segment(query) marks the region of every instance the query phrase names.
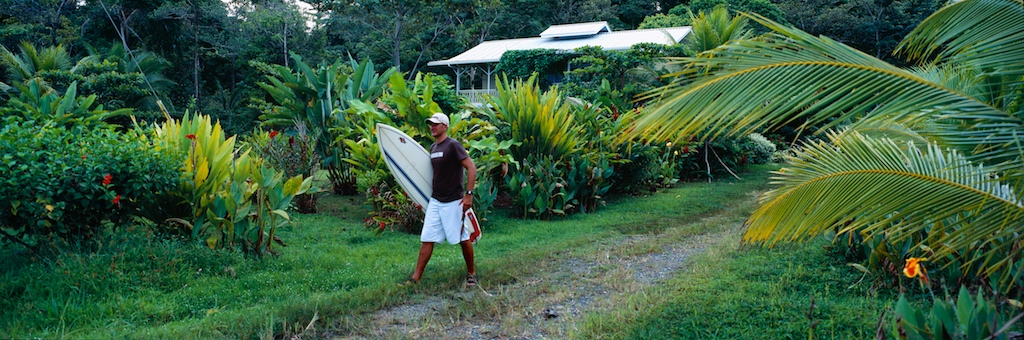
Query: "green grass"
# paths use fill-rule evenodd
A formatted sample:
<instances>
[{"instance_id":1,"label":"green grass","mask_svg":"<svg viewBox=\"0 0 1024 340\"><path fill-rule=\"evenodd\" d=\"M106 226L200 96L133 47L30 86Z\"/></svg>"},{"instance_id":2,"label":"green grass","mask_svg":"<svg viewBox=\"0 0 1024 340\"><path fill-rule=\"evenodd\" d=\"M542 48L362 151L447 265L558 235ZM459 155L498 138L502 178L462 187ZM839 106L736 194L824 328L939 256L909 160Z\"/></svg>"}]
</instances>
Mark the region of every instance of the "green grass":
<instances>
[{"instance_id":1,"label":"green grass","mask_svg":"<svg viewBox=\"0 0 1024 340\"><path fill-rule=\"evenodd\" d=\"M321 199L322 213L311 215L295 215L296 224L278 232L287 245L276 258L253 259L228 251L211 251L195 243L161 239L146 228L138 227L108 235L99 251L87 254L71 254L44 260L10 250L0 253L3 280L0 291L5 297L0 306L0 333L10 337L78 338L135 337L202 337L253 338L261 336L298 334L316 317L318 330L329 327L341 332L360 328L364 313L460 288L465 270L458 246L438 246L421 285L411 290L394 287L411 273L419 245L418 236L389 232L379 236L360 225L365 213L359 198L328 196ZM544 270L535 264L614 243L632 233L661 233L673 226L699 220L703 215L729 208L733 201L749 201L752 191L765 189L767 166L745 174L746 181L725 180L713 183L690 183L652 196L617 198L594 214L577 214L561 220L543 221L513 219L501 210L484 223L485 233L477 248L478 271L484 288L491 289Z\"/></svg>"},{"instance_id":2,"label":"green grass","mask_svg":"<svg viewBox=\"0 0 1024 340\"><path fill-rule=\"evenodd\" d=\"M826 242L817 241L811 244L774 249L753 248L730 252L711 253L698 260L692 271L659 288L671 291L663 306L640 318L628 331L627 337L649 339L670 338L758 338L769 339L808 338L812 322L816 323L813 332L819 338L871 338L881 313L897 298L892 293L879 295L870 290L871 280L856 284L863 274L829 257L829 252L820 247Z\"/></svg>"},{"instance_id":3,"label":"green grass","mask_svg":"<svg viewBox=\"0 0 1024 340\"><path fill-rule=\"evenodd\" d=\"M817 338L873 338L880 315L899 298L895 290L873 288L873 279L846 265L845 259L827 248L831 245L824 237L805 244L785 245L771 249L739 244L742 228L734 227L742 223L755 206L753 199L733 205L715 215L711 220L684 225L672 230L684 231L710 224L705 230L725 232L724 241L689 260L689 264L672 279L643 291L618 297L608 307L590 314L583 320L581 330L573 335L580 338L641 339L681 338L686 339L781 339L808 338L811 333ZM886 318L884 325L888 331L890 319Z\"/></svg>"}]
</instances>

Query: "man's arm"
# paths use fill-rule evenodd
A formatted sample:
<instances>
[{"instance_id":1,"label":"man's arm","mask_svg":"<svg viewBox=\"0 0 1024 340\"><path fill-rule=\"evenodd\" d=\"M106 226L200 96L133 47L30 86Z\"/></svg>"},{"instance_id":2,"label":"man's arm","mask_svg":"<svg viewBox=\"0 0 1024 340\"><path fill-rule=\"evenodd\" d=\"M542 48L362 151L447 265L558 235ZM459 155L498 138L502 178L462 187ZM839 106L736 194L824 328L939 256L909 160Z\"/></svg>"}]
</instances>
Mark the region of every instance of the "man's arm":
<instances>
[{"instance_id":1,"label":"man's arm","mask_svg":"<svg viewBox=\"0 0 1024 340\"><path fill-rule=\"evenodd\" d=\"M472 191L475 187L475 183L477 170L475 165L471 158L467 157L461 161L462 166L466 169L467 173L467 180L466 191ZM470 195L465 195L462 201L463 209L466 210L472 206L472 201L473 197Z\"/></svg>"}]
</instances>

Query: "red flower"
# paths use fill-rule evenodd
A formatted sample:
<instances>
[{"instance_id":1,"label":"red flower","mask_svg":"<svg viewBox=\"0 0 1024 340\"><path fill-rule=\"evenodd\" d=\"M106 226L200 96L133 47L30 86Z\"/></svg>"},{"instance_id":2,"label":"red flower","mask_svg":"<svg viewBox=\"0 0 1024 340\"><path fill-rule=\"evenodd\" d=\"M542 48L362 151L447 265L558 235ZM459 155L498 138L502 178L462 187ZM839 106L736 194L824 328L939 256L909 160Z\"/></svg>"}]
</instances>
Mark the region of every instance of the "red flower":
<instances>
[{"instance_id":1,"label":"red flower","mask_svg":"<svg viewBox=\"0 0 1024 340\"><path fill-rule=\"evenodd\" d=\"M269 133L269 137L272 138L276 137L279 133L278 131L272 131Z\"/></svg>"},{"instance_id":2,"label":"red flower","mask_svg":"<svg viewBox=\"0 0 1024 340\"><path fill-rule=\"evenodd\" d=\"M187 133L186 138L193 140L196 140L196 138L195 134L188 134Z\"/></svg>"},{"instance_id":3,"label":"red flower","mask_svg":"<svg viewBox=\"0 0 1024 340\"><path fill-rule=\"evenodd\" d=\"M102 181L102 185L107 185L111 184L112 179L112 175L108 173L108 174L105 175Z\"/></svg>"},{"instance_id":4,"label":"red flower","mask_svg":"<svg viewBox=\"0 0 1024 340\"><path fill-rule=\"evenodd\" d=\"M84 161L86 159L86 155L83 155L81 156Z\"/></svg>"},{"instance_id":5,"label":"red flower","mask_svg":"<svg viewBox=\"0 0 1024 340\"><path fill-rule=\"evenodd\" d=\"M112 199L112 203L115 204L118 208L121 206L120 203L121 196L119 194L115 196L116 197Z\"/></svg>"},{"instance_id":6,"label":"red flower","mask_svg":"<svg viewBox=\"0 0 1024 340\"><path fill-rule=\"evenodd\" d=\"M386 224L383 222L379 222L380 229L378 230L383 231L385 228Z\"/></svg>"},{"instance_id":7,"label":"red flower","mask_svg":"<svg viewBox=\"0 0 1024 340\"><path fill-rule=\"evenodd\" d=\"M689 153L689 149L688 146L684 146L682 150L685 153Z\"/></svg>"}]
</instances>

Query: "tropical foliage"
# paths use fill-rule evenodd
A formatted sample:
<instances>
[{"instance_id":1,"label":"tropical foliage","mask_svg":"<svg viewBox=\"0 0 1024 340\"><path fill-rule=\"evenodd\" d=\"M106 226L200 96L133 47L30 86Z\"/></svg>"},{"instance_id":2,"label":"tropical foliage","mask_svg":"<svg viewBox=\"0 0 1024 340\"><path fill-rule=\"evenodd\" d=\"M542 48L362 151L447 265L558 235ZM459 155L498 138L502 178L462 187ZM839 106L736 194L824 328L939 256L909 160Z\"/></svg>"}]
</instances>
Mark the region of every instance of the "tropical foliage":
<instances>
[{"instance_id":1,"label":"tropical foliage","mask_svg":"<svg viewBox=\"0 0 1024 340\"><path fill-rule=\"evenodd\" d=\"M300 56L292 54L296 70L280 65L263 65L268 83L258 84L273 98L273 103L263 103L262 125L267 127L290 128L306 131L315 141L316 151L328 171L335 192L353 194L355 187L355 179L353 174L345 171L341 159L345 157L344 145L334 144L341 137L336 134L339 129L351 125L344 113L350 106L350 101L370 103L380 97L388 80L397 69L392 68L380 74L375 73L373 63L369 61L357 63L353 61L347 65L338 60L332 64L314 68L305 63Z\"/></svg>"},{"instance_id":2,"label":"tropical foliage","mask_svg":"<svg viewBox=\"0 0 1024 340\"><path fill-rule=\"evenodd\" d=\"M168 188L176 186L179 178L178 165L181 159L178 155L158 152L146 138L146 132L134 130L123 134L108 128L93 128L83 125L65 127L52 121L6 123L0 130L0 170L4 175L0 183L0 244L17 243L35 251L61 249L54 246L62 243L88 247L93 239L110 223L114 229L131 220L131 216L161 217L162 206L171 203Z\"/></svg>"},{"instance_id":3,"label":"tropical foliage","mask_svg":"<svg viewBox=\"0 0 1024 340\"><path fill-rule=\"evenodd\" d=\"M972 93L956 91L889 64L825 37L814 37L799 30L782 26L754 14L751 18L775 31L758 39L727 44L696 57L675 60L681 68L675 82L651 94L661 101L626 137L642 135L652 139L683 141L693 134L709 140L795 124L801 132L828 136L828 142L806 144L775 178L781 186L765 195L761 206L750 216L745 241L770 244L806 239L832 229L842 234L881 235L895 243L912 242L911 253L923 253L941 263L956 263L1006 283L1019 282L1021 248L1015 244L1024 222L1022 149L1018 138L1024 132L1022 98L1024 59L1024 8L1019 0L966 0L947 6L925 21L901 45L900 51L917 61L954 71L944 74L961 74L963 69L977 74ZM880 127L893 131L882 137L869 137L880 133Z\"/></svg>"},{"instance_id":4,"label":"tropical foliage","mask_svg":"<svg viewBox=\"0 0 1024 340\"><path fill-rule=\"evenodd\" d=\"M692 26L692 33L687 37L686 46L688 49L689 55L693 55L710 50L734 40L746 39L750 37L752 33L747 27L747 18L739 15L732 17L729 13L727 9L724 5L719 5L709 12L700 11L695 17L693 13L688 13Z\"/></svg>"},{"instance_id":5,"label":"tropical foliage","mask_svg":"<svg viewBox=\"0 0 1024 340\"><path fill-rule=\"evenodd\" d=\"M179 186L173 193L189 206L190 214L187 219L175 219L192 237L205 240L206 245L212 249L220 248L239 249L255 255L275 254L273 243L284 243L274 235L277 228L288 225L291 219L287 211L294 197L310 190L312 178L299 175L285 177L283 173L268 166L262 159L250 155L249 150L235 150L235 137L226 137L219 123L212 122L209 116L197 115L187 115L180 120L167 121L155 130L157 150L173 154L187 155L183 163L183 174Z\"/></svg>"}]
</instances>

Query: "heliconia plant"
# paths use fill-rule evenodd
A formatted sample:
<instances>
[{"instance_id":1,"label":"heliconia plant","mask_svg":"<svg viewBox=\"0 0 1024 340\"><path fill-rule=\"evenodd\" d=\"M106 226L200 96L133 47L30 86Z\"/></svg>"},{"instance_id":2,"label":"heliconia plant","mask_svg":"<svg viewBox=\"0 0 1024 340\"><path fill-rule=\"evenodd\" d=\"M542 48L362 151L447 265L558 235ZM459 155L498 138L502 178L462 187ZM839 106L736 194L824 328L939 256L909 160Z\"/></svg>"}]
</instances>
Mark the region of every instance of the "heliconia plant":
<instances>
[{"instance_id":1,"label":"heliconia plant","mask_svg":"<svg viewBox=\"0 0 1024 340\"><path fill-rule=\"evenodd\" d=\"M944 298L935 298L930 313L924 307L918 308L910 304L905 296L901 296L896 305L895 314L890 333L894 338L903 339L1010 339L1009 327L1020 319L1023 314L1017 315L1007 322L999 313L994 302L982 296L980 290L973 299L966 287L961 286L955 302L951 297ZM1015 300L1007 300L1011 304L1021 305Z\"/></svg>"},{"instance_id":2,"label":"heliconia plant","mask_svg":"<svg viewBox=\"0 0 1024 340\"><path fill-rule=\"evenodd\" d=\"M315 150L316 137L310 136L304 127L285 133L278 131L257 131L247 137L245 141L251 151L267 162L270 167L282 171L286 177L292 177L299 174L305 177L313 177L321 167L322 163L318 154ZM318 189L312 189L311 192L299 195L295 199L296 210L301 213L317 213Z\"/></svg>"},{"instance_id":3,"label":"heliconia plant","mask_svg":"<svg viewBox=\"0 0 1024 340\"><path fill-rule=\"evenodd\" d=\"M310 189L312 177L294 176L285 180L283 173L270 167L260 158L250 155L249 150L235 150L234 145L235 137L225 137L219 123L214 123L209 116L187 114L180 120L168 120L156 129L155 138L159 147L167 151L188 154L182 168L183 177L176 194L190 207L191 214L188 220L173 220L187 227L194 238L201 239L212 249L240 247L247 252L259 255L274 252L270 244L275 241L282 242L274 237L275 229L291 221L287 209L296 195L304 194Z\"/></svg>"},{"instance_id":4,"label":"heliconia plant","mask_svg":"<svg viewBox=\"0 0 1024 340\"><path fill-rule=\"evenodd\" d=\"M512 198L513 214L520 216L547 219L553 216L563 216L576 207L573 203L574 199L570 194L569 189L561 170L553 159L548 156L540 157L528 156L522 163L522 169L506 176L506 183L509 188Z\"/></svg>"}]
</instances>

